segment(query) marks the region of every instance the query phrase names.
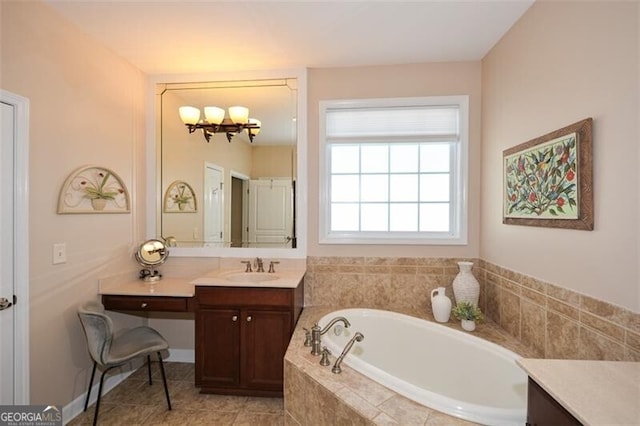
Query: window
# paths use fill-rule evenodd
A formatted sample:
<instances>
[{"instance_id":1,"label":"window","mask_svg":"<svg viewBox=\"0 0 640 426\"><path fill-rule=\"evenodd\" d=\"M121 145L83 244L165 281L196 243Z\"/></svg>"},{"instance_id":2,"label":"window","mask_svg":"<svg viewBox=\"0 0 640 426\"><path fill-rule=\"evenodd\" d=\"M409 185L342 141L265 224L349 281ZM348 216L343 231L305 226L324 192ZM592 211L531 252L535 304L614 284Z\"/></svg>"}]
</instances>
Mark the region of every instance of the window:
<instances>
[{"instance_id":1,"label":"window","mask_svg":"<svg viewBox=\"0 0 640 426\"><path fill-rule=\"evenodd\" d=\"M345 101L321 101L320 106L320 188L320 243L393 244L466 244L466 205L468 96L383 99Z\"/></svg>"}]
</instances>

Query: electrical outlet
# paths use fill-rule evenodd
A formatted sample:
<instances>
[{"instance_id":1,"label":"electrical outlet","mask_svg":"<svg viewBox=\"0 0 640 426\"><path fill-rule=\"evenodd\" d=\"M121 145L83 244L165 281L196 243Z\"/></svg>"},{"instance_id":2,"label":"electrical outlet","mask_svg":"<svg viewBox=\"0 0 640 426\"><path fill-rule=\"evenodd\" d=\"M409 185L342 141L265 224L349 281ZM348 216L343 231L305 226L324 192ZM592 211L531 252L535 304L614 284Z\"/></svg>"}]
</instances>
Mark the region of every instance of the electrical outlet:
<instances>
[{"instance_id":1,"label":"electrical outlet","mask_svg":"<svg viewBox=\"0 0 640 426\"><path fill-rule=\"evenodd\" d=\"M55 266L55 264L61 264L66 263L67 260L66 255L66 244L64 243L57 243L53 244L52 258L52 262Z\"/></svg>"}]
</instances>

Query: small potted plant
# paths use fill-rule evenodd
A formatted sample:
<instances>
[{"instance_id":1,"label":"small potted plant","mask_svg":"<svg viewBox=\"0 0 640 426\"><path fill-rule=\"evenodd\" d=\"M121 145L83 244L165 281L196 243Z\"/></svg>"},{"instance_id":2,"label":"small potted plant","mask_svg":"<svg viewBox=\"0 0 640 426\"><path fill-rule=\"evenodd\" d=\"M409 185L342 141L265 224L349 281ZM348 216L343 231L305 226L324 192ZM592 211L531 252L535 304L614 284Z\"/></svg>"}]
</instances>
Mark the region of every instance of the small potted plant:
<instances>
[{"instance_id":1,"label":"small potted plant","mask_svg":"<svg viewBox=\"0 0 640 426\"><path fill-rule=\"evenodd\" d=\"M193 197L192 197L190 192L185 193L186 185L182 184L177 187L178 191L172 197L174 203L178 205L179 210L184 210L185 208Z\"/></svg>"},{"instance_id":2,"label":"small potted plant","mask_svg":"<svg viewBox=\"0 0 640 426\"><path fill-rule=\"evenodd\" d=\"M104 172L99 172L96 177L97 178L95 183L90 182L85 180L80 183L85 192L85 197L92 201L91 203L94 210L102 210L105 208L107 200L114 200L117 195L118 195L119 191L115 191L107 186L108 181L111 176L110 172L102 173Z\"/></svg>"},{"instance_id":3,"label":"small potted plant","mask_svg":"<svg viewBox=\"0 0 640 426\"><path fill-rule=\"evenodd\" d=\"M467 331L471 331L475 330L476 322L479 322L483 321L484 317L481 311L478 306L468 301L463 301L465 302L460 302L453 308L452 313L454 317L461 320L461 325L463 329Z\"/></svg>"}]
</instances>

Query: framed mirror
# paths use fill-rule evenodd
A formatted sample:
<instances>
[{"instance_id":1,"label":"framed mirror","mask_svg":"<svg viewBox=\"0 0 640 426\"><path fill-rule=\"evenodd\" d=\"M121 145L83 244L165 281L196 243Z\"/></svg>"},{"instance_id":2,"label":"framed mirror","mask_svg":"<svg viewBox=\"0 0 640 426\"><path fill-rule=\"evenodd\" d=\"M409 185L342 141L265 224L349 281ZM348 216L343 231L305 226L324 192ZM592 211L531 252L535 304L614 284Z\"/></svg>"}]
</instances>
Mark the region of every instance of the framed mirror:
<instances>
[{"instance_id":1,"label":"framed mirror","mask_svg":"<svg viewBox=\"0 0 640 426\"><path fill-rule=\"evenodd\" d=\"M148 127L154 130L148 149L149 159L153 161L153 176L149 175L149 187L154 196L147 204L153 204L153 215L149 215L148 234L174 239L173 256L255 256L294 258L306 256L306 164L306 121L306 72L276 71L261 73L235 73L231 75L189 76L164 76L151 79L153 94L153 122ZM201 112L201 124L205 118L204 107L215 106L227 111L236 104L249 108L249 116L260 121L260 129L251 142L247 130L206 134L200 128L191 132L179 115L179 107L192 106Z\"/></svg>"}]
</instances>

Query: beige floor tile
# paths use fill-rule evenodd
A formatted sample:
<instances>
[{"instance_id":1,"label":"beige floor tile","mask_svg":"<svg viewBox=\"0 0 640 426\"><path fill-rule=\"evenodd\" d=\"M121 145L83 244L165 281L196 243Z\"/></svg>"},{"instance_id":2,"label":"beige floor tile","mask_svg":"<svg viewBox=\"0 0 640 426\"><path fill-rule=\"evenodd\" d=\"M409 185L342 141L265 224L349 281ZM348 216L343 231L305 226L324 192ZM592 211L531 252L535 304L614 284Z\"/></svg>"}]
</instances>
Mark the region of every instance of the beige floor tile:
<instances>
[{"instance_id":1,"label":"beige floor tile","mask_svg":"<svg viewBox=\"0 0 640 426\"><path fill-rule=\"evenodd\" d=\"M141 368L116 387L102 397L98 425L177 425L210 425L214 426L249 425L284 425L283 399L207 394L201 394L194 384L194 365L189 363L165 363L165 370L173 410L168 410L158 364L153 362L152 367L153 384L149 387L146 365ZM90 425L93 421L95 403L86 411L67 423L72 426Z\"/></svg>"},{"instance_id":2,"label":"beige floor tile","mask_svg":"<svg viewBox=\"0 0 640 426\"><path fill-rule=\"evenodd\" d=\"M284 414L258 413L253 413L242 411L244 412L239 413L233 425L236 426L284 426Z\"/></svg>"}]
</instances>

